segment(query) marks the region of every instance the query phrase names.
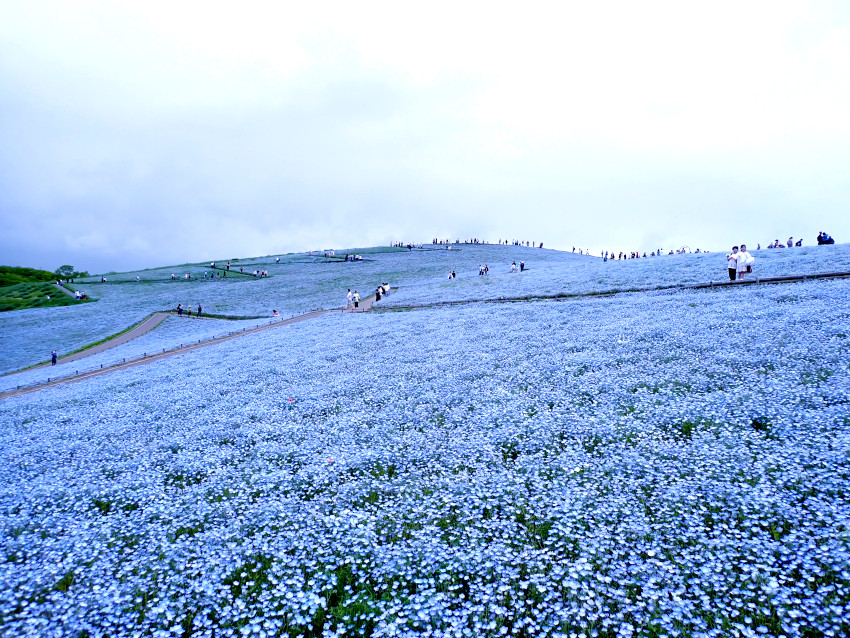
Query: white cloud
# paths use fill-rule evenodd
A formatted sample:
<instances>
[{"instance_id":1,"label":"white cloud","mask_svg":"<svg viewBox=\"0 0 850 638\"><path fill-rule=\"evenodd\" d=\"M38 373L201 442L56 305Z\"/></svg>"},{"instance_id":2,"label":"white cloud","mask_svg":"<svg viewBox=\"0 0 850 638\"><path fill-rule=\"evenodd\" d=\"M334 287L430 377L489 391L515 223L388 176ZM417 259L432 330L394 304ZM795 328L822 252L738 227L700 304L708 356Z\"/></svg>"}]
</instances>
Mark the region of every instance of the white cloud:
<instances>
[{"instance_id":1,"label":"white cloud","mask_svg":"<svg viewBox=\"0 0 850 638\"><path fill-rule=\"evenodd\" d=\"M365 3L53 2L10 3L0 10L0 129L7 155L1 159L4 213L47 218L47 229L98 222L104 239L86 246L123 246L146 264L207 257L207 250L230 255L230 245L250 253L321 245L356 235L366 243L397 239L427 239L446 227L454 236L519 236L528 229L553 244L596 246L601 223L612 240L625 242L644 232L676 244L690 243L689 232L725 247L727 230L713 221L748 208L734 219L748 233L799 222L830 226L835 236L850 235L843 211L850 168L850 81L850 16L842 3L761 2L529 3L520 8L486 3ZM130 226L139 239L125 244L118 234ZM183 219L160 238L165 221ZM127 224L134 219L155 219L159 224ZM255 233L254 221L262 219L267 231ZM801 218L815 208L817 221Z\"/></svg>"}]
</instances>

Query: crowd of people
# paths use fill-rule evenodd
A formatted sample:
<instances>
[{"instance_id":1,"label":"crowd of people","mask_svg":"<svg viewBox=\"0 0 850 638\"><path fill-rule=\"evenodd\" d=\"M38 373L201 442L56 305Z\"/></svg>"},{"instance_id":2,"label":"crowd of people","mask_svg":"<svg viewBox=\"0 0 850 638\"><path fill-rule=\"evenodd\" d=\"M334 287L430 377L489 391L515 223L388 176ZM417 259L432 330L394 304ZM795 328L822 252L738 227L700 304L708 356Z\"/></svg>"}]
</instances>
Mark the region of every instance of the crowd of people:
<instances>
[{"instance_id":1,"label":"crowd of people","mask_svg":"<svg viewBox=\"0 0 850 638\"><path fill-rule=\"evenodd\" d=\"M472 238L461 240L459 237L454 240L446 239L432 238L432 245L450 245L454 244L489 245L489 241L477 238ZM528 247L543 248L543 242L538 243L534 241L514 239L510 240L500 238L497 242L498 245L513 246L523 246ZM414 244L407 244L408 248L417 246ZM392 244L395 246L404 244Z\"/></svg>"},{"instance_id":2,"label":"crowd of people","mask_svg":"<svg viewBox=\"0 0 850 638\"><path fill-rule=\"evenodd\" d=\"M189 316L192 316L192 306L188 306L184 311L182 304L178 303L176 310L178 315L178 316L182 316L184 312ZM196 313L198 317L202 316L202 308L201 304L198 304L197 311Z\"/></svg>"},{"instance_id":3,"label":"crowd of people","mask_svg":"<svg viewBox=\"0 0 850 638\"><path fill-rule=\"evenodd\" d=\"M802 237L795 242L794 242L793 236L788 238L784 244L777 239L772 242L768 242L767 249L775 249L787 247L790 248L794 246L801 247L803 242ZM761 248L760 244L757 244L757 251Z\"/></svg>"},{"instance_id":4,"label":"crowd of people","mask_svg":"<svg viewBox=\"0 0 850 638\"><path fill-rule=\"evenodd\" d=\"M835 243L834 239L827 233L820 231L818 235L817 240L818 245L831 245Z\"/></svg>"}]
</instances>

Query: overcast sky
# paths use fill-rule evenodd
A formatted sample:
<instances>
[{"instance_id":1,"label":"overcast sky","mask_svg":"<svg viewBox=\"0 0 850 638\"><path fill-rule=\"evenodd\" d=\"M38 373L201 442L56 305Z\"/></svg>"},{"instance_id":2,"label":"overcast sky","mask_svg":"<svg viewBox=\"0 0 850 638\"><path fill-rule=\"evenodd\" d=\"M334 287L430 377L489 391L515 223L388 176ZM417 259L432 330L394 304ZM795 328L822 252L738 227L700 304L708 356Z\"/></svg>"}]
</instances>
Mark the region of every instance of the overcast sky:
<instances>
[{"instance_id":1,"label":"overcast sky","mask_svg":"<svg viewBox=\"0 0 850 638\"><path fill-rule=\"evenodd\" d=\"M850 3L797 1L623 2L480 3L450 2L159 2L0 0L0 263L53 269L66 263L95 272L334 247L341 248L445 237L542 240L547 247L645 251L686 245L714 250L801 235L809 245L821 229L845 243L850 236Z\"/></svg>"}]
</instances>

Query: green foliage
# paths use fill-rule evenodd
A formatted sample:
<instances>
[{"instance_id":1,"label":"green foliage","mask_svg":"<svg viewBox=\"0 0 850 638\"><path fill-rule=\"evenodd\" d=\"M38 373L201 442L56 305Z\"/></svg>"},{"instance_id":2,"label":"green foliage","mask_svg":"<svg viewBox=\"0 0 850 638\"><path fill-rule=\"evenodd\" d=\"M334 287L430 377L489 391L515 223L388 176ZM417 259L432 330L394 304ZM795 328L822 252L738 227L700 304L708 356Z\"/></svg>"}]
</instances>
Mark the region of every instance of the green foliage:
<instances>
[{"instance_id":1,"label":"green foliage","mask_svg":"<svg viewBox=\"0 0 850 638\"><path fill-rule=\"evenodd\" d=\"M10 286L0 287L0 312L32 308L67 306L86 302L92 300L78 300L60 290L52 283L45 283L27 282Z\"/></svg>"},{"instance_id":2,"label":"green foliage","mask_svg":"<svg viewBox=\"0 0 850 638\"><path fill-rule=\"evenodd\" d=\"M57 278L55 274L47 271L23 267L0 266L0 287L12 286L20 283L39 282L48 282L53 281Z\"/></svg>"},{"instance_id":3,"label":"green foliage","mask_svg":"<svg viewBox=\"0 0 850 638\"><path fill-rule=\"evenodd\" d=\"M86 271L75 271L72 265L65 265L61 266L55 271L55 275L62 279L67 279L79 277L88 277L89 273Z\"/></svg>"}]
</instances>

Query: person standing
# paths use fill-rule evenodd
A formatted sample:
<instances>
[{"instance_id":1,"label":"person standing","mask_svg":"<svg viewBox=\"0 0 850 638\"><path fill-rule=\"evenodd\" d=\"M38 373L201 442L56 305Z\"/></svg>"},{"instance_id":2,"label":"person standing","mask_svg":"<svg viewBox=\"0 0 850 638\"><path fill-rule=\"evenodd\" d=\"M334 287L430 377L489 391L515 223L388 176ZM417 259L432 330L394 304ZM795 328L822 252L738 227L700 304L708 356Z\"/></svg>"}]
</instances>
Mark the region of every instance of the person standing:
<instances>
[{"instance_id":1,"label":"person standing","mask_svg":"<svg viewBox=\"0 0 850 638\"><path fill-rule=\"evenodd\" d=\"M731 281L735 281L737 276L737 268L738 250L738 246L733 246L732 252L726 255L729 277Z\"/></svg>"},{"instance_id":2,"label":"person standing","mask_svg":"<svg viewBox=\"0 0 850 638\"><path fill-rule=\"evenodd\" d=\"M51 354L51 365L55 366L57 363L57 354L56 350L53 350Z\"/></svg>"},{"instance_id":3,"label":"person standing","mask_svg":"<svg viewBox=\"0 0 850 638\"><path fill-rule=\"evenodd\" d=\"M353 298L354 308L355 312L359 307L359 304L360 298L359 294L356 289L353 294Z\"/></svg>"},{"instance_id":4,"label":"person standing","mask_svg":"<svg viewBox=\"0 0 850 638\"><path fill-rule=\"evenodd\" d=\"M351 308L352 304L352 293L350 287L347 292L346 300L346 304L345 305L344 310L347 310Z\"/></svg>"},{"instance_id":5,"label":"person standing","mask_svg":"<svg viewBox=\"0 0 850 638\"><path fill-rule=\"evenodd\" d=\"M754 258L747 252L746 245L742 244L737 260L737 268L738 280L743 280L746 273L752 271L752 266L750 265L754 262Z\"/></svg>"}]
</instances>

